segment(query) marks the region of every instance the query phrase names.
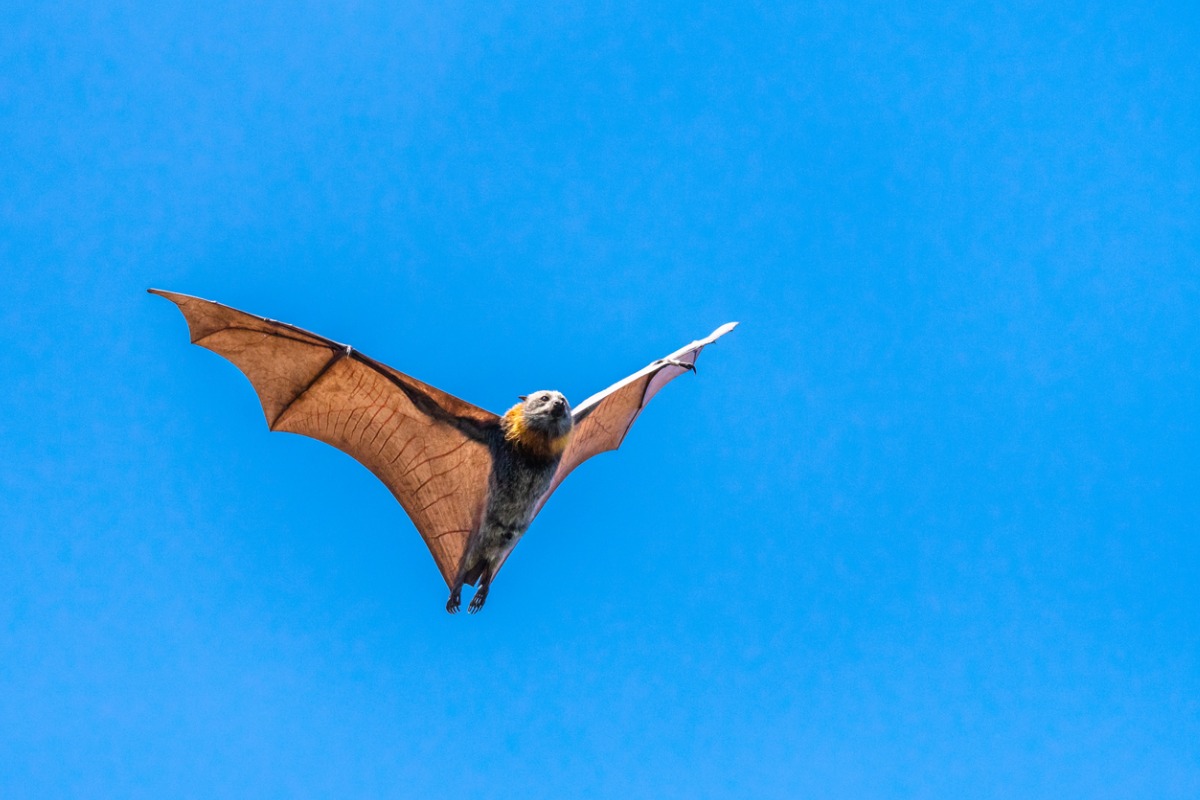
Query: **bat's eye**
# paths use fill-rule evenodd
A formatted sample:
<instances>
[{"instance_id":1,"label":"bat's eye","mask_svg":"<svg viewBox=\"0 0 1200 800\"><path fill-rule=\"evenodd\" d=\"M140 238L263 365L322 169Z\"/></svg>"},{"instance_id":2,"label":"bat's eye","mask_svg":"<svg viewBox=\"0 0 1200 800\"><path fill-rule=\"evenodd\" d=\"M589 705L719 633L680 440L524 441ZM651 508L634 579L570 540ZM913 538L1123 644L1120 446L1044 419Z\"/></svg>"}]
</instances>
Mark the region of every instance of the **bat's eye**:
<instances>
[{"instance_id":1,"label":"bat's eye","mask_svg":"<svg viewBox=\"0 0 1200 800\"><path fill-rule=\"evenodd\" d=\"M550 396L551 395L547 394L542 397L543 402L549 402L550 400Z\"/></svg>"}]
</instances>

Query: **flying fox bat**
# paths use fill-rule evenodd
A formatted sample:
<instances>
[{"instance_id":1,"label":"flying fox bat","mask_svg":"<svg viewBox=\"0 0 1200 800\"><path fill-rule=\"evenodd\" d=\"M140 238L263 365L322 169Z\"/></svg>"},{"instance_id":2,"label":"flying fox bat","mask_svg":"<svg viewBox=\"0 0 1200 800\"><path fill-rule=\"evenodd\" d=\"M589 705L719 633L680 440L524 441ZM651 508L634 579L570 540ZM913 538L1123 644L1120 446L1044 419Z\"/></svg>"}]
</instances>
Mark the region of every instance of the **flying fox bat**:
<instances>
[{"instance_id":1,"label":"flying fox bat","mask_svg":"<svg viewBox=\"0 0 1200 800\"><path fill-rule=\"evenodd\" d=\"M691 369L702 349L737 326L730 322L592 396L572 410L562 393L542 390L526 396L500 417L393 369L347 346L287 324L246 313L217 303L182 294L149 289L179 306L188 324L192 342L213 351L234 363L249 379L258 396L270 429L307 435L343 450L373 472L390 490L421 534L450 590L446 611L457 613L463 584L478 585L468 609L473 614L484 606L491 582L544 503L566 476L582 462L599 453L617 449L646 404L665 384Z\"/></svg>"}]
</instances>

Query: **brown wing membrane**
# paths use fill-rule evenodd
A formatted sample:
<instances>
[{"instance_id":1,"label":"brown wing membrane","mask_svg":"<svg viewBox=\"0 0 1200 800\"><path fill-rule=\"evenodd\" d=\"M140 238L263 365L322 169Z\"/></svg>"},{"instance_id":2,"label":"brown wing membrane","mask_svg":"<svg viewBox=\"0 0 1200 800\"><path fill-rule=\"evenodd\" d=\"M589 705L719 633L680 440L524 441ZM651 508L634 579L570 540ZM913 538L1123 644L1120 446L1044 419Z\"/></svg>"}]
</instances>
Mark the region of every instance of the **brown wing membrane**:
<instances>
[{"instance_id":1,"label":"brown wing membrane","mask_svg":"<svg viewBox=\"0 0 1200 800\"><path fill-rule=\"evenodd\" d=\"M548 490L539 501L537 507L539 511L549 497L566 476L580 464L595 455L618 448L632 425L651 398L670 381L689 370L676 364L693 365L702 349L733 329L738 323L732 322L721 326L709 336L691 343L582 402L574 411L575 426L570 441Z\"/></svg>"},{"instance_id":2,"label":"brown wing membrane","mask_svg":"<svg viewBox=\"0 0 1200 800\"><path fill-rule=\"evenodd\" d=\"M295 327L190 296L151 289L179 306L188 323L192 342L213 351L233 362L250 380L260 400L270 429L307 435L343 450L372 471L390 490L418 528L448 585L453 581L471 531L478 525L485 506L491 459L483 438L488 427L498 425L498 417L375 361L345 346Z\"/></svg>"}]
</instances>

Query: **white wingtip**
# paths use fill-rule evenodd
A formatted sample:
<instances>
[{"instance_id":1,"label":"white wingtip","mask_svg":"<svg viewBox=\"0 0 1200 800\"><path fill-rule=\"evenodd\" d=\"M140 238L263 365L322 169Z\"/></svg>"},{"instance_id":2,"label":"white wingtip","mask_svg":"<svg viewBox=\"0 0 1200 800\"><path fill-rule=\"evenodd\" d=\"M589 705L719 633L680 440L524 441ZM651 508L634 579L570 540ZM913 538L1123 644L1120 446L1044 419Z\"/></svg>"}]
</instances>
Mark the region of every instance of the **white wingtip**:
<instances>
[{"instance_id":1,"label":"white wingtip","mask_svg":"<svg viewBox=\"0 0 1200 800\"><path fill-rule=\"evenodd\" d=\"M710 341L716 340L718 338L733 330L740 322L729 322L722 325L718 328L708 337Z\"/></svg>"}]
</instances>

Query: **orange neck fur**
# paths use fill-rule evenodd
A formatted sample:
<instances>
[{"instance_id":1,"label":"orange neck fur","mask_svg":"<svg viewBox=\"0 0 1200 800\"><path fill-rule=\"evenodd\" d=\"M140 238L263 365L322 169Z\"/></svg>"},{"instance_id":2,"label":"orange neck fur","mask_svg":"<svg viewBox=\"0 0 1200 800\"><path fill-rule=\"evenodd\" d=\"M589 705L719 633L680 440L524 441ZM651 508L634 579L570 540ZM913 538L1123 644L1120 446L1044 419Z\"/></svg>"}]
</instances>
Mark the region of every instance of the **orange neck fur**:
<instances>
[{"instance_id":1,"label":"orange neck fur","mask_svg":"<svg viewBox=\"0 0 1200 800\"><path fill-rule=\"evenodd\" d=\"M522 404L517 404L508 410L503 417L502 426L506 439L538 457L548 459L560 457L569 443L570 433L557 437L550 437L525 426Z\"/></svg>"}]
</instances>

